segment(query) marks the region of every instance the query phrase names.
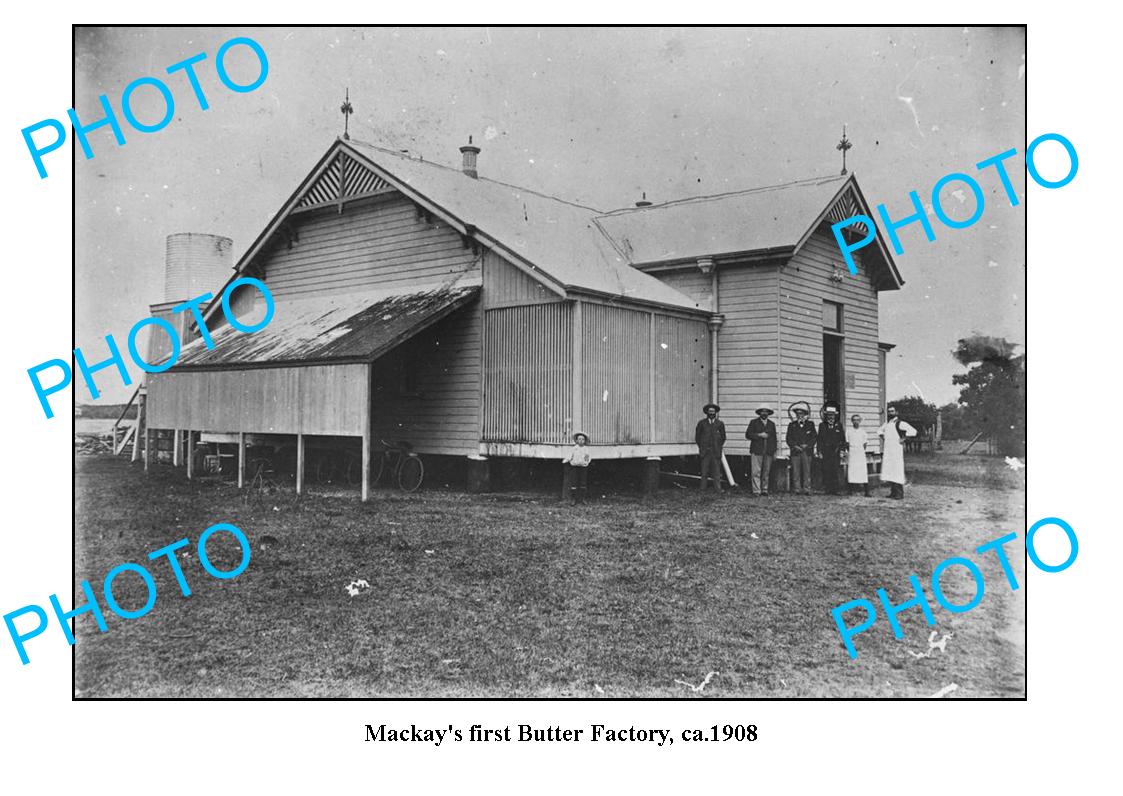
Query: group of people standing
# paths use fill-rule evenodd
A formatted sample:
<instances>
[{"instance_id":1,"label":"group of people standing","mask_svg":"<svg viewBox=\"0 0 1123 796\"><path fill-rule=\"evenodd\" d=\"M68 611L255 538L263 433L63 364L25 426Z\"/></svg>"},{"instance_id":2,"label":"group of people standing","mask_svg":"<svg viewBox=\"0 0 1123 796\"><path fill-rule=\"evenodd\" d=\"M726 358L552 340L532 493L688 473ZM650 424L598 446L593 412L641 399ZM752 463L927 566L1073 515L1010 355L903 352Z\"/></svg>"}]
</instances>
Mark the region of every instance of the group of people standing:
<instances>
[{"instance_id":1,"label":"group of people standing","mask_svg":"<svg viewBox=\"0 0 1123 796\"><path fill-rule=\"evenodd\" d=\"M805 404L793 407L795 418L787 427L785 440L790 452L792 474L791 491L796 494L811 495L811 463L813 458L821 459L824 489L830 494L841 494L840 473L844 454L847 462L847 492L852 495L860 486L865 497L871 497L865 452L873 436L861 427L862 417L857 414L851 416L851 428L842 428L837 405L827 404L823 410L823 421L817 426L809 419L810 409ZM752 497L769 496L772 466L778 447L778 433L770 406L761 405L744 433L750 444L750 480ZM904 438L916 436L916 429L898 417L896 406L888 405L887 420L876 432L882 441L881 480L891 486L890 498L904 498ZM704 490L711 480L715 489L721 491L723 452L727 439L725 424L719 419L720 407L712 402L703 407L704 418L697 423L695 437L701 462L700 488ZM578 430L572 434L573 445L562 460L567 469L567 481L572 499L583 503L587 492L588 470L592 460L588 436Z\"/></svg>"},{"instance_id":2,"label":"group of people standing","mask_svg":"<svg viewBox=\"0 0 1123 796\"><path fill-rule=\"evenodd\" d=\"M817 428L809 418L810 408L800 405L794 407L795 420L788 424L785 440L789 449L792 474L791 492L806 495L811 494L811 463L813 458L821 459L824 490L830 494L840 494L840 473L843 454L847 460L847 492L853 494L860 485L866 497L871 497L865 453L871 437L861 426L862 418L856 414L851 417L851 427L844 429L839 420L839 407L828 403L823 410L823 420ZM750 472L751 494L755 497L768 496L773 461L778 447L777 425L770 418L774 413L770 407L763 405L756 410L757 417L750 421L744 436L750 441ZM704 490L711 479L716 490L721 491L721 465L726 436L724 423L718 418L720 407L710 402L703 407L704 417L696 426L696 442L701 460L700 488ZM887 407L887 422L876 431L883 441L881 480L890 484L892 499L902 499L904 482L903 439L916 435L916 429L898 417L896 407Z\"/></svg>"}]
</instances>

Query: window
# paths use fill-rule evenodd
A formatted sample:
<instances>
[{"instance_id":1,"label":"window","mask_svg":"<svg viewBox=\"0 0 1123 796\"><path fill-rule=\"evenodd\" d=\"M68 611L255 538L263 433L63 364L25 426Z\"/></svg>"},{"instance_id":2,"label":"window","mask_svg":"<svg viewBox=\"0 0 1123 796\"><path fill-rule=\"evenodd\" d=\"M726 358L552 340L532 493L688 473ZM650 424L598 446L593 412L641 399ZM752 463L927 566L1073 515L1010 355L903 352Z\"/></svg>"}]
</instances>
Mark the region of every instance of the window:
<instances>
[{"instance_id":1,"label":"window","mask_svg":"<svg viewBox=\"0 0 1123 796\"><path fill-rule=\"evenodd\" d=\"M823 301L822 320L824 330L838 333L842 333L843 329L843 305L837 302Z\"/></svg>"}]
</instances>

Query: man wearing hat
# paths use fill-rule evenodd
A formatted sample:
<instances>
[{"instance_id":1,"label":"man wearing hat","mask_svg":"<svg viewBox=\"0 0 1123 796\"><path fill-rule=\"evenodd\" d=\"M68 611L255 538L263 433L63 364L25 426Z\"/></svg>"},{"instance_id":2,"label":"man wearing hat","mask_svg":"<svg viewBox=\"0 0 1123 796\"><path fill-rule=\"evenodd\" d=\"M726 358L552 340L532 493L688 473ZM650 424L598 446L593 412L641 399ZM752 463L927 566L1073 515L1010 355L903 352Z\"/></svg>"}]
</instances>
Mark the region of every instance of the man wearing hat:
<instances>
[{"instance_id":1,"label":"man wearing hat","mask_svg":"<svg viewBox=\"0 0 1123 796\"><path fill-rule=\"evenodd\" d=\"M762 405L756 409L756 416L748 425L745 436L750 442L751 472L750 479L753 496L767 496L769 491L770 474L773 460L777 447L777 430L775 424L769 417L774 411L766 405Z\"/></svg>"},{"instance_id":2,"label":"man wearing hat","mask_svg":"<svg viewBox=\"0 0 1123 796\"><path fill-rule=\"evenodd\" d=\"M809 410L800 405L793 409L797 419L787 425L786 442L791 452L792 476L792 492L798 494L811 495L811 458L816 444L817 436L814 424L808 420Z\"/></svg>"},{"instance_id":3,"label":"man wearing hat","mask_svg":"<svg viewBox=\"0 0 1123 796\"><path fill-rule=\"evenodd\" d=\"M724 445L726 441L726 432L724 424L717 416L721 408L712 402L703 406L703 411L706 416L696 425L696 441L701 461L701 470L700 489L705 490L708 476L712 478L716 491L721 493L721 464Z\"/></svg>"},{"instance_id":4,"label":"man wearing hat","mask_svg":"<svg viewBox=\"0 0 1123 796\"><path fill-rule=\"evenodd\" d=\"M817 448L822 461L823 485L826 492L833 495L840 494L839 478L840 474L840 454L846 442L845 433L839 421L839 410L836 404L827 404L823 409L824 419L820 424L817 437Z\"/></svg>"}]
</instances>

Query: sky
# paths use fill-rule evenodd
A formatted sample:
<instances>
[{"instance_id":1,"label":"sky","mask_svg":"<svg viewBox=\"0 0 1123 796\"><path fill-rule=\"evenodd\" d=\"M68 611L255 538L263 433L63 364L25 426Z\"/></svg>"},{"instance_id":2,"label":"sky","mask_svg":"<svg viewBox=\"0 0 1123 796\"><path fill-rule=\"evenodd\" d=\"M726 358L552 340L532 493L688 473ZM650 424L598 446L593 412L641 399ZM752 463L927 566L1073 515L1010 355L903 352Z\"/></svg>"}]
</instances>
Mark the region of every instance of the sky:
<instances>
[{"instance_id":1,"label":"sky","mask_svg":"<svg viewBox=\"0 0 1123 796\"><path fill-rule=\"evenodd\" d=\"M939 405L957 398L951 375L964 369L950 356L959 338L977 332L1025 342L1025 146L1025 36L1021 28L79 28L75 35L75 112L86 123L102 117L97 95L105 93L118 111L124 86L140 76L161 76L173 92L176 113L167 128L146 135L124 126L126 144L118 147L107 127L89 133L92 160L75 147L75 340L91 363L107 354L103 337L111 332L123 348L129 330L163 295L165 237L177 232L204 232L232 237L237 260L344 128L339 106L350 90L352 137L458 167L458 147L474 136L482 175L607 210L629 206L642 194L658 202L839 173L841 162L836 146L844 124L853 146L846 161L872 206L884 203L895 220L912 213L908 192L916 191L930 214L937 240L929 243L917 223L901 230L903 289L881 293L881 340L896 344L888 363L888 396L919 395ZM981 219L969 229L949 229L931 216L932 186L952 171L975 176L987 197ZM216 77L215 56L222 43L241 35L256 40L269 58L265 84L250 93L232 93ZM1019 205L1012 208L993 169L979 173L974 164L1013 147L1020 155L1008 162ZM167 76L166 68L202 51L208 57L195 68L210 107L203 111L183 75ZM970 191L957 182L942 190L940 204L951 217L964 220L975 210ZM233 81L248 84L257 74L257 60L246 47L231 48L225 64ZM138 119L153 124L165 108L154 88L134 93L132 107ZM123 401L131 391L101 372L102 402ZM90 400L83 386L76 399Z\"/></svg>"}]
</instances>

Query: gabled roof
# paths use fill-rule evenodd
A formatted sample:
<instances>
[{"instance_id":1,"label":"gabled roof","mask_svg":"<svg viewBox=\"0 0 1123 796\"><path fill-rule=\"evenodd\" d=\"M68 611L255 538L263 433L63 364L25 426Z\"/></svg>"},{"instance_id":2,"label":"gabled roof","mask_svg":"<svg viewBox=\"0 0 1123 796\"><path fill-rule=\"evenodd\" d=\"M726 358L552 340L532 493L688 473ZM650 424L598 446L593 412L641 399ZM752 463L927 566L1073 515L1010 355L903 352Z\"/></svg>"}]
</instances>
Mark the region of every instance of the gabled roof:
<instances>
[{"instance_id":1,"label":"gabled roof","mask_svg":"<svg viewBox=\"0 0 1123 796\"><path fill-rule=\"evenodd\" d=\"M594 220L601 211L484 177L471 178L459 170L350 139L340 144L376 169L391 185L430 203L483 242L519 260L546 281L569 290L589 291L597 294L696 310L695 302L667 284L634 269L601 232Z\"/></svg>"},{"instance_id":2,"label":"gabled roof","mask_svg":"<svg viewBox=\"0 0 1123 796\"><path fill-rule=\"evenodd\" d=\"M263 330L252 333L242 332L227 324L212 330L213 348L207 348L201 337L184 347L177 361L176 369L198 367L273 367L284 364L303 365L325 362L370 362L471 301L479 293L480 285L462 281L410 292L371 291L338 296L278 301L271 321ZM264 302L257 302L253 311L239 320L250 327L263 320Z\"/></svg>"},{"instance_id":3,"label":"gabled roof","mask_svg":"<svg viewBox=\"0 0 1123 796\"><path fill-rule=\"evenodd\" d=\"M692 198L644 207L619 210L598 217L597 223L632 265L637 267L696 260L701 257L728 257L757 254L793 255L824 220L838 221L857 213L872 215L854 179L854 175L817 178L711 196ZM882 286L898 288L903 282L878 233L877 240L861 250L880 273Z\"/></svg>"},{"instance_id":4,"label":"gabled roof","mask_svg":"<svg viewBox=\"0 0 1123 796\"><path fill-rule=\"evenodd\" d=\"M294 212L396 189L465 236L487 246L558 293L579 292L699 312L698 303L640 268L660 263L756 254L792 256L824 220L837 221L856 212L871 214L854 177L828 177L632 209L606 212L484 177L472 178L459 170L363 142L337 139L238 262L233 279L250 265ZM860 251L874 265L878 287L898 288L903 283L878 231L875 242ZM205 312L208 318L218 310L218 293Z\"/></svg>"},{"instance_id":5,"label":"gabled roof","mask_svg":"<svg viewBox=\"0 0 1123 796\"><path fill-rule=\"evenodd\" d=\"M464 235L494 250L562 295L570 290L699 312L695 302L674 288L631 267L593 221L601 211L482 177L473 179L462 171L358 141L337 139L235 266L235 276L247 268L295 210L331 205L333 188L343 201L391 189L398 190ZM217 312L217 299L207 307L207 318Z\"/></svg>"}]
</instances>

